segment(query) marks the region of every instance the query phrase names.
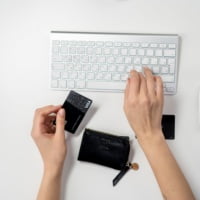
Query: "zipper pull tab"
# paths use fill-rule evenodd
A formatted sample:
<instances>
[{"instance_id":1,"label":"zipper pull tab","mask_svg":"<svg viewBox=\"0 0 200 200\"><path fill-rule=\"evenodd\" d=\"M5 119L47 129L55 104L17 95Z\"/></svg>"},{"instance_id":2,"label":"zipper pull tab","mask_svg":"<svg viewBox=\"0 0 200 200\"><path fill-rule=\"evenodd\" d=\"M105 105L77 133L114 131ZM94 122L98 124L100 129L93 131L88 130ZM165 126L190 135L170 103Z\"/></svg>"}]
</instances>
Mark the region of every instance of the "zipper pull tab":
<instances>
[{"instance_id":1,"label":"zipper pull tab","mask_svg":"<svg viewBox=\"0 0 200 200\"><path fill-rule=\"evenodd\" d=\"M130 162L129 164L125 166L113 180L113 186L114 186L120 181L123 176L127 173L131 166Z\"/></svg>"}]
</instances>

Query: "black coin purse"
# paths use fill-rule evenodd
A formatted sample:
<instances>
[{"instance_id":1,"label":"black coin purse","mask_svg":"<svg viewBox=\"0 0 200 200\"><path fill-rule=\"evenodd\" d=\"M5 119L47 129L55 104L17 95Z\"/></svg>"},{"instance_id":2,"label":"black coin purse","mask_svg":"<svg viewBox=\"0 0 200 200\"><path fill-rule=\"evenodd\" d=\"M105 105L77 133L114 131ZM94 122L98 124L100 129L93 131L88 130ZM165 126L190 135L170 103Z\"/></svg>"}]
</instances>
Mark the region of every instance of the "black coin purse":
<instances>
[{"instance_id":1,"label":"black coin purse","mask_svg":"<svg viewBox=\"0 0 200 200\"><path fill-rule=\"evenodd\" d=\"M120 173L126 169L126 171L129 167L128 166L128 161L130 149L130 146L129 137L123 136L117 136L97 131L89 129L85 129L83 136L79 153L78 158L79 161L85 161L102 165L116 169L121 171ZM119 181L118 179L116 183ZM114 182L113 185L115 185Z\"/></svg>"}]
</instances>

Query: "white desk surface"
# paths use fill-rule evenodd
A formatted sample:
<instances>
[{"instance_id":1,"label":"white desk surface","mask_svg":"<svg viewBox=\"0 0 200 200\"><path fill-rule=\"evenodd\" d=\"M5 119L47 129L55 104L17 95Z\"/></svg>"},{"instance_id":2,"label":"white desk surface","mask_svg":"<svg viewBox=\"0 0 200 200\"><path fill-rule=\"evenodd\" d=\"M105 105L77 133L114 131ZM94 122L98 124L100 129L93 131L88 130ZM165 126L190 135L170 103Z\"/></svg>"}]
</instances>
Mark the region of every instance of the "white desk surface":
<instances>
[{"instance_id":1,"label":"white desk surface","mask_svg":"<svg viewBox=\"0 0 200 200\"><path fill-rule=\"evenodd\" d=\"M180 35L182 39L180 57L180 63L177 95L165 97L164 114L176 114L176 139L168 142L170 147L189 182L197 199L200 199L200 159L199 155L200 149L200 124L198 124L198 91L200 87L200 61L199 57L200 37L199 21L200 17L200 2L196 0L170 0L166 1L154 0L149 1L143 0L55 0L32 1L22 0L17 1L11 0L0 0L0 94L0 109L1 113L0 120L0 163L0 199L5 200L15 199L24 200L35 199L42 175L42 162L38 151L30 136L33 115L35 108L49 104L62 104L68 92L49 90L48 74L49 44L49 31L56 30L114 32L147 33L175 33ZM63 199L72 200L86 199L91 200L113 199L117 200L128 199L144 200L148 199L157 200L162 199L159 188L149 165L136 140L133 140L134 157L132 161L139 162L140 170L129 172L119 183L116 187L112 187L112 180L118 172L108 168L77 161L77 156L82 136L82 133L68 137L68 156L64 171L63 190L62 194ZM94 100L94 114L90 113L91 119L87 122L86 127L118 134L132 136L132 132L126 120L122 109L123 99L123 94L87 93L83 94Z\"/></svg>"}]
</instances>

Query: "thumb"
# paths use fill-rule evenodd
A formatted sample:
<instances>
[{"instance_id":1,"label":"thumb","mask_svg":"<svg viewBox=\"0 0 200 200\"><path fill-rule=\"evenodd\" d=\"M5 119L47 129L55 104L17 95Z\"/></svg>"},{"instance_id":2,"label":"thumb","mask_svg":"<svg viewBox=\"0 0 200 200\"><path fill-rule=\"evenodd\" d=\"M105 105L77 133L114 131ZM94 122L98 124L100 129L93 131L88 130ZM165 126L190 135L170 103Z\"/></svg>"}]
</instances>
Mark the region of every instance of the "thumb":
<instances>
[{"instance_id":1,"label":"thumb","mask_svg":"<svg viewBox=\"0 0 200 200\"><path fill-rule=\"evenodd\" d=\"M64 135L64 131L65 121L65 111L62 107L58 112L56 118L56 134L59 135L61 134Z\"/></svg>"}]
</instances>

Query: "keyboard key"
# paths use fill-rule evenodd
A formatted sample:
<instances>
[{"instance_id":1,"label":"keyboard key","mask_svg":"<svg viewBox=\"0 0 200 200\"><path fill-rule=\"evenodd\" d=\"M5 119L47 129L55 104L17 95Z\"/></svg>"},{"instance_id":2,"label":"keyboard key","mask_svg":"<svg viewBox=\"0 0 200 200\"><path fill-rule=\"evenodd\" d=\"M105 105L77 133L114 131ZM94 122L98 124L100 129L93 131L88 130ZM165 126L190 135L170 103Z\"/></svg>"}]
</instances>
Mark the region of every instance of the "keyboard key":
<instances>
[{"instance_id":1,"label":"keyboard key","mask_svg":"<svg viewBox=\"0 0 200 200\"><path fill-rule=\"evenodd\" d=\"M73 55L73 63L79 63L80 61L80 55Z\"/></svg>"},{"instance_id":2,"label":"keyboard key","mask_svg":"<svg viewBox=\"0 0 200 200\"><path fill-rule=\"evenodd\" d=\"M168 64L175 64L175 59L173 58L169 58L168 60Z\"/></svg>"},{"instance_id":3,"label":"keyboard key","mask_svg":"<svg viewBox=\"0 0 200 200\"><path fill-rule=\"evenodd\" d=\"M127 65L126 72L128 72L129 73L132 69L133 71L133 66L129 65L128 67Z\"/></svg>"},{"instance_id":4,"label":"keyboard key","mask_svg":"<svg viewBox=\"0 0 200 200\"><path fill-rule=\"evenodd\" d=\"M85 55L80 57L82 58L80 59L82 63L88 63L89 61L89 57Z\"/></svg>"},{"instance_id":5,"label":"keyboard key","mask_svg":"<svg viewBox=\"0 0 200 200\"><path fill-rule=\"evenodd\" d=\"M160 70L158 66L154 66L152 69L152 70L154 74L158 74Z\"/></svg>"},{"instance_id":6,"label":"keyboard key","mask_svg":"<svg viewBox=\"0 0 200 200\"><path fill-rule=\"evenodd\" d=\"M62 60L60 61L71 62L72 62L72 56L70 55L65 55L67 56L62 56Z\"/></svg>"},{"instance_id":7,"label":"keyboard key","mask_svg":"<svg viewBox=\"0 0 200 200\"><path fill-rule=\"evenodd\" d=\"M99 57L96 56L90 56L89 58L89 62L94 63L98 62L97 61L97 58Z\"/></svg>"},{"instance_id":8,"label":"keyboard key","mask_svg":"<svg viewBox=\"0 0 200 200\"><path fill-rule=\"evenodd\" d=\"M167 61L165 58L160 58L159 63L161 65L166 65Z\"/></svg>"},{"instance_id":9,"label":"keyboard key","mask_svg":"<svg viewBox=\"0 0 200 200\"><path fill-rule=\"evenodd\" d=\"M78 47L77 49L77 53L80 54L84 54L85 52L85 48L83 47Z\"/></svg>"},{"instance_id":10,"label":"keyboard key","mask_svg":"<svg viewBox=\"0 0 200 200\"><path fill-rule=\"evenodd\" d=\"M104 81L106 82L101 81L97 82L98 81L88 81L86 84L86 88L90 89L99 90L123 90L125 89L125 85L124 82L108 82Z\"/></svg>"},{"instance_id":11,"label":"keyboard key","mask_svg":"<svg viewBox=\"0 0 200 200\"><path fill-rule=\"evenodd\" d=\"M160 49L155 51L155 56L160 57L163 55L162 52L162 50Z\"/></svg>"},{"instance_id":12,"label":"keyboard key","mask_svg":"<svg viewBox=\"0 0 200 200\"><path fill-rule=\"evenodd\" d=\"M74 67L74 64L72 63L68 63L66 64L66 68L68 71L72 71Z\"/></svg>"},{"instance_id":13,"label":"keyboard key","mask_svg":"<svg viewBox=\"0 0 200 200\"><path fill-rule=\"evenodd\" d=\"M130 49L129 52L130 55L136 55L136 49Z\"/></svg>"},{"instance_id":14,"label":"keyboard key","mask_svg":"<svg viewBox=\"0 0 200 200\"><path fill-rule=\"evenodd\" d=\"M160 44L159 47L162 48L166 48L168 46L165 44Z\"/></svg>"},{"instance_id":15,"label":"keyboard key","mask_svg":"<svg viewBox=\"0 0 200 200\"><path fill-rule=\"evenodd\" d=\"M105 73L104 76L104 80L110 81L112 78L112 77L111 73Z\"/></svg>"},{"instance_id":16,"label":"keyboard key","mask_svg":"<svg viewBox=\"0 0 200 200\"><path fill-rule=\"evenodd\" d=\"M138 49L138 54L139 56L143 56L145 53L144 49Z\"/></svg>"},{"instance_id":17,"label":"keyboard key","mask_svg":"<svg viewBox=\"0 0 200 200\"><path fill-rule=\"evenodd\" d=\"M52 66L53 69L56 70L64 70L65 68L65 64L63 63L53 63Z\"/></svg>"},{"instance_id":18,"label":"keyboard key","mask_svg":"<svg viewBox=\"0 0 200 200\"><path fill-rule=\"evenodd\" d=\"M74 69L76 71L81 71L82 69L82 65L80 64L75 64Z\"/></svg>"},{"instance_id":19,"label":"keyboard key","mask_svg":"<svg viewBox=\"0 0 200 200\"><path fill-rule=\"evenodd\" d=\"M100 48L95 48L95 52L97 55L101 55L102 51L102 49Z\"/></svg>"},{"instance_id":20,"label":"keyboard key","mask_svg":"<svg viewBox=\"0 0 200 200\"><path fill-rule=\"evenodd\" d=\"M98 71L99 67L99 65L97 64L93 64L91 68L91 71L95 71L93 72Z\"/></svg>"},{"instance_id":21,"label":"keyboard key","mask_svg":"<svg viewBox=\"0 0 200 200\"><path fill-rule=\"evenodd\" d=\"M146 48L150 45L147 43L143 43L142 42L141 47Z\"/></svg>"},{"instance_id":22,"label":"keyboard key","mask_svg":"<svg viewBox=\"0 0 200 200\"><path fill-rule=\"evenodd\" d=\"M140 65L134 67L137 72L142 72L142 66L138 66Z\"/></svg>"},{"instance_id":23,"label":"keyboard key","mask_svg":"<svg viewBox=\"0 0 200 200\"><path fill-rule=\"evenodd\" d=\"M112 72L116 71L116 65L108 65L108 71Z\"/></svg>"},{"instance_id":24,"label":"keyboard key","mask_svg":"<svg viewBox=\"0 0 200 200\"><path fill-rule=\"evenodd\" d=\"M113 42L105 42L105 46L109 47L113 46Z\"/></svg>"},{"instance_id":25,"label":"keyboard key","mask_svg":"<svg viewBox=\"0 0 200 200\"><path fill-rule=\"evenodd\" d=\"M99 71L102 72L108 71L107 70L107 65L100 65L99 67Z\"/></svg>"},{"instance_id":26,"label":"keyboard key","mask_svg":"<svg viewBox=\"0 0 200 200\"><path fill-rule=\"evenodd\" d=\"M62 77L63 79L67 79L68 77L68 73L69 72L66 71L62 72Z\"/></svg>"},{"instance_id":27,"label":"keyboard key","mask_svg":"<svg viewBox=\"0 0 200 200\"><path fill-rule=\"evenodd\" d=\"M165 66L161 67L161 73L163 74L167 74L169 70L169 68L167 67L163 67Z\"/></svg>"},{"instance_id":28,"label":"keyboard key","mask_svg":"<svg viewBox=\"0 0 200 200\"><path fill-rule=\"evenodd\" d=\"M146 55L149 56L153 56L154 54L154 50L152 49L147 49L146 51Z\"/></svg>"},{"instance_id":29,"label":"keyboard key","mask_svg":"<svg viewBox=\"0 0 200 200\"><path fill-rule=\"evenodd\" d=\"M130 47L131 45L132 44L128 42L124 42L123 45L125 47Z\"/></svg>"},{"instance_id":30,"label":"keyboard key","mask_svg":"<svg viewBox=\"0 0 200 200\"><path fill-rule=\"evenodd\" d=\"M123 61L127 64L130 64L132 61L132 57L125 57L125 61Z\"/></svg>"},{"instance_id":31,"label":"keyboard key","mask_svg":"<svg viewBox=\"0 0 200 200\"><path fill-rule=\"evenodd\" d=\"M52 50L54 54L55 53L58 53L60 51L60 47L58 46L54 46Z\"/></svg>"},{"instance_id":32,"label":"keyboard key","mask_svg":"<svg viewBox=\"0 0 200 200\"><path fill-rule=\"evenodd\" d=\"M52 43L54 45L60 45L60 40L53 40Z\"/></svg>"},{"instance_id":33,"label":"keyboard key","mask_svg":"<svg viewBox=\"0 0 200 200\"><path fill-rule=\"evenodd\" d=\"M116 57L116 63L119 64L123 63L124 61L124 57Z\"/></svg>"},{"instance_id":34,"label":"keyboard key","mask_svg":"<svg viewBox=\"0 0 200 200\"><path fill-rule=\"evenodd\" d=\"M115 73L113 74L112 75L112 80L116 81L120 80L120 74L119 73Z\"/></svg>"},{"instance_id":35,"label":"keyboard key","mask_svg":"<svg viewBox=\"0 0 200 200\"><path fill-rule=\"evenodd\" d=\"M151 46L149 47L156 48L158 47L158 44L153 43L149 45Z\"/></svg>"},{"instance_id":36,"label":"keyboard key","mask_svg":"<svg viewBox=\"0 0 200 200\"><path fill-rule=\"evenodd\" d=\"M104 56L99 56L98 58L98 62L101 63L105 63L106 61L106 57Z\"/></svg>"},{"instance_id":37,"label":"keyboard key","mask_svg":"<svg viewBox=\"0 0 200 200\"><path fill-rule=\"evenodd\" d=\"M80 81L80 80L76 82L76 87L80 89L86 88L85 87L86 84L85 81Z\"/></svg>"},{"instance_id":38,"label":"keyboard key","mask_svg":"<svg viewBox=\"0 0 200 200\"><path fill-rule=\"evenodd\" d=\"M174 57L175 55L175 50L164 50L164 56L169 57Z\"/></svg>"},{"instance_id":39,"label":"keyboard key","mask_svg":"<svg viewBox=\"0 0 200 200\"><path fill-rule=\"evenodd\" d=\"M62 46L60 49L61 54L67 54L68 52L68 47L66 46Z\"/></svg>"},{"instance_id":40,"label":"keyboard key","mask_svg":"<svg viewBox=\"0 0 200 200\"><path fill-rule=\"evenodd\" d=\"M113 57L108 57L107 59L107 63L115 63L115 58Z\"/></svg>"},{"instance_id":41,"label":"keyboard key","mask_svg":"<svg viewBox=\"0 0 200 200\"><path fill-rule=\"evenodd\" d=\"M94 49L92 47L88 47L86 50L87 54L90 55L94 53Z\"/></svg>"},{"instance_id":42,"label":"keyboard key","mask_svg":"<svg viewBox=\"0 0 200 200\"><path fill-rule=\"evenodd\" d=\"M82 80L85 79L85 72L78 72L78 79Z\"/></svg>"},{"instance_id":43,"label":"keyboard key","mask_svg":"<svg viewBox=\"0 0 200 200\"><path fill-rule=\"evenodd\" d=\"M90 71L90 64L83 64L82 66L82 70L85 71Z\"/></svg>"},{"instance_id":44,"label":"keyboard key","mask_svg":"<svg viewBox=\"0 0 200 200\"><path fill-rule=\"evenodd\" d=\"M76 54L76 48L74 47L69 47L69 53L72 54Z\"/></svg>"},{"instance_id":45,"label":"keyboard key","mask_svg":"<svg viewBox=\"0 0 200 200\"><path fill-rule=\"evenodd\" d=\"M176 73L175 72L175 65L174 64L170 64L169 68L169 72L172 74Z\"/></svg>"},{"instance_id":46,"label":"keyboard key","mask_svg":"<svg viewBox=\"0 0 200 200\"><path fill-rule=\"evenodd\" d=\"M114 46L118 47L122 46L122 43L120 42L116 42L115 41Z\"/></svg>"},{"instance_id":47,"label":"keyboard key","mask_svg":"<svg viewBox=\"0 0 200 200\"><path fill-rule=\"evenodd\" d=\"M128 50L123 48L121 50L121 54L123 55L127 55L128 54Z\"/></svg>"},{"instance_id":48,"label":"keyboard key","mask_svg":"<svg viewBox=\"0 0 200 200\"><path fill-rule=\"evenodd\" d=\"M69 72L69 79L76 79L78 75L77 72L71 71L73 72Z\"/></svg>"},{"instance_id":49,"label":"keyboard key","mask_svg":"<svg viewBox=\"0 0 200 200\"><path fill-rule=\"evenodd\" d=\"M138 43L132 43L132 46L135 47L139 47L141 45Z\"/></svg>"},{"instance_id":50,"label":"keyboard key","mask_svg":"<svg viewBox=\"0 0 200 200\"><path fill-rule=\"evenodd\" d=\"M102 47L103 45L104 47L104 42L96 42L96 46Z\"/></svg>"},{"instance_id":51,"label":"keyboard key","mask_svg":"<svg viewBox=\"0 0 200 200\"><path fill-rule=\"evenodd\" d=\"M140 64L141 62L141 58L139 57L135 57L134 60L134 64Z\"/></svg>"},{"instance_id":52,"label":"keyboard key","mask_svg":"<svg viewBox=\"0 0 200 200\"><path fill-rule=\"evenodd\" d=\"M110 48L107 48L103 49L104 54L106 55L110 55L111 53L111 49Z\"/></svg>"},{"instance_id":53,"label":"keyboard key","mask_svg":"<svg viewBox=\"0 0 200 200\"><path fill-rule=\"evenodd\" d=\"M124 72L125 70L125 65L118 65L117 71L120 72Z\"/></svg>"},{"instance_id":54,"label":"keyboard key","mask_svg":"<svg viewBox=\"0 0 200 200\"><path fill-rule=\"evenodd\" d=\"M124 74L121 74L121 79L122 81L126 81L128 78L128 73Z\"/></svg>"},{"instance_id":55,"label":"keyboard key","mask_svg":"<svg viewBox=\"0 0 200 200\"><path fill-rule=\"evenodd\" d=\"M103 78L103 73L101 72L102 73L97 73L96 76L97 81L98 80L102 80Z\"/></svg>"},{"instance_id":56,"label":"keyboard key","mask_svg":"<svg viewBox=\"0 0 200 200\"><path fill-rule=\"evenodd\" d=\"M113 55L118 55L119 53L119 49L115 48L114 50L113 48Z\"/></svg>"},{"instance_id":57,"label":"keyboard key","mask_svg":"<svg viewBox=\"0 0 200 200\"><path fill-rule=\"evenodd\" d=\"M51 80L51 87L53 88L57 88L58 86L58 81L56 80Z\"/></svg>"},{"instance_id":58,"label":"keyboard key","mask_svg":"<svg viewBox=\"0 0 200 200\"><path fill-rule=\"evenodd\" d=\"M147 65L149 64L149 58L143 58L142 60L142 64Z\"/></svg>"},{"instance_id":59,"label":"keyboard key","mask_svg":"<svg viewBox=\"0 0 200 200\"><path fill-rule=\"evenodd\" d=\"M166 87L166 91L169 92L175 92L175 87Z\"/></svg>"},{"instance_id":60,"label":"keyboard key","mask_svg":"<svg viewBox=\"0 0 200 200\"><path fill-rule=\"evenodd\" d=\"M60 80L59 83L59 87L62 88L66 88L67 84L66 86L66 80Z\"/></svg>"},{"instance_id":61,"label":"keyboard key","mask_svg":"<svg viewBox=\"0 0 200 200\"><path fill-rule=\"evenodd\" d=\"M176 44L168 44L168 47L171 48L176 48Z\"/></svg>"},{"instance_id":62,"label":"keyboard key","mask_svg":"<svg viewBox=\"0 0 200 200\"><path fill-rule=\"evenodd\" d=\"M158 59L156 58L151 58L151 59L150 63L154 65L157 65L158 61Z\"/></svg>"},{"instance_id":63,"label":"keyboard key","mask_svg":"<svg viewBox=\"0 0 200 200\"><path fill-rule=\"evenodd\" d=\"M59 79L60 77L60 72L58 71L53 71L52 74L52 78L55 79Z\"/></svg>"},{"instance_id":64,"label":"keyboard key","mask_svg":"<svg viewBox=\"0 0 200 200\"><path fill-rule=\"evenodd\" d=\"M94 73L90 72L88 73L87 74L87 79L89 80L93 80L95 77Z\"/></svg>"},{"instance_id":65,"label":"keyboard key","mask_svg":"<svg viewBox=\"0 0 200 200\"><path fill-rule=\"evenodd\" d=\"M164 83L165 82L174 82L174 76L172 75L161 75L161 77Z\"/></svg>"},{"instance_id":66,"label":"keyboard key","mask_svg":"<svg viewBox=\"0 0 200 200\"><path fill-rule=\"evenodd\" d=\"M74 80L70 80L68 81L67 82L68 88L73 89L75 87L75 83Z\"/></svg>"},{"instance_id":67,"label":"keyboard key","mask_svg":"<svg viewBox=\"0 0 200 200\"><path fill-rule=\"evenodd\" d=\"M56 55L54 54L53 58L52 56L52 61L55 62L60 62L65 61L64 57L60 56L61 55Z\"/></svg>"}]
</instances>

